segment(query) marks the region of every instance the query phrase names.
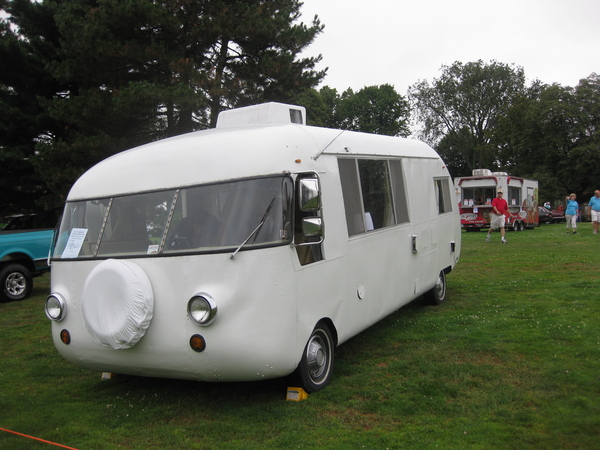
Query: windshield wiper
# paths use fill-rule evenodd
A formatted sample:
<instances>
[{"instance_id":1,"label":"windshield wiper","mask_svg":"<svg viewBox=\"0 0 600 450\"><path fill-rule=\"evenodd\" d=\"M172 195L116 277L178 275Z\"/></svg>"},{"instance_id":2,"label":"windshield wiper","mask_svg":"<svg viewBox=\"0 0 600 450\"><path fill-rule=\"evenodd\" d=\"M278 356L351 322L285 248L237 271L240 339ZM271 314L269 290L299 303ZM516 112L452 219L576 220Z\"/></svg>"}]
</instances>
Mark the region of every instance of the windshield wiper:
<instances>
[{"instance_id":1,"label":"windshield wiper","mask_svg":"<svg viewBox=\"0 0 600 450\"><path fill-rule=\"evenodd\" d=\"M268 215L274 203L276 198L274 197L271 201L266 210L259 224L251 233L238 247L235 251L230 257L232 260L240 250L253 236L258 235L258 233L265 222Z\"/></svg>"}]
</instances>

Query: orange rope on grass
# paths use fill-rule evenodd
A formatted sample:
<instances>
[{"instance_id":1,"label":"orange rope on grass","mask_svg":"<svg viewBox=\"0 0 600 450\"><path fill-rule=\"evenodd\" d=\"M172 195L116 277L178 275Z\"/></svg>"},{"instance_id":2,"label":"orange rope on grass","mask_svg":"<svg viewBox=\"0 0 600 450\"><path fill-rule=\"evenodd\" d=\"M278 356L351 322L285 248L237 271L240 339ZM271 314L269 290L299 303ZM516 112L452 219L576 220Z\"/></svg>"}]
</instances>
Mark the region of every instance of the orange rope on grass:
<instances>
[{"instance_id":1,"label":"orange rope on grass","mask_svg":"<svg viewBox=\"0 0 600 450\"><path fill-rule=\"evenodd\" d=\"M24 434L13 431L6 429L0 427L0 431L4 431L10 433L20 436L24 437L38 441L49 444L66 449L73 450L79 450L72 447L70 447L52 442Z\"/></svg>"}]
</instances>

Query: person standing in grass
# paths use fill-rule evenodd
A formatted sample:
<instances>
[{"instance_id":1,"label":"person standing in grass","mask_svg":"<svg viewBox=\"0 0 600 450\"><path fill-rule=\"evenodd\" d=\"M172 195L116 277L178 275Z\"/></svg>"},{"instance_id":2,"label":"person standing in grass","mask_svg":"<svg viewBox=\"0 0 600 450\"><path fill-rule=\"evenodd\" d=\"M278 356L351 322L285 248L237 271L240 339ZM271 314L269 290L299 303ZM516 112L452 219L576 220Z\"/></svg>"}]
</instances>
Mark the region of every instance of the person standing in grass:
<instances>
[{"instance_id":1,"label":"person standing in grass","mask_svg":"<svg viewBox=\"0 0 600 450\"><path fill-rule=\"evenodd\" d=\"M497 197L492 200L492 218L486 239L486 243L490 241L490 235L493 229L499 228L501 233L501 243L505 244L507 242L505 238L505 223L506 219L509 215L508 205L506 201L503 197L503 193L502 189L498 189L497 193Z\"/></svg>"},{"instance_id":2,"label":"person standing in grass","mask_svg":"<svg viewBox=\"0 0 600 450\"><path fill-rule=\"evenodd\" d=\"M591 209L591 217L593 224L593 234L598 234L600 226L600 190L596 190L594 193L595 195L590 199L589 203L588 203Z\"/></svg>"},{"instance_id":3,"label":"person standing in grass","mask_svg":"<svg viewBox=\"0 0 600 450\"><path fill-rule=\"evenodd\" d=\"M572 233L576 234L577 225L576 221L577 217L578 209L579 206L576 200L576 194L572 193L569 197L566 198L566 208L565 215L566 223L567 235L570 233L569 228L571 228Z\"/></svg>"}]
</instances>

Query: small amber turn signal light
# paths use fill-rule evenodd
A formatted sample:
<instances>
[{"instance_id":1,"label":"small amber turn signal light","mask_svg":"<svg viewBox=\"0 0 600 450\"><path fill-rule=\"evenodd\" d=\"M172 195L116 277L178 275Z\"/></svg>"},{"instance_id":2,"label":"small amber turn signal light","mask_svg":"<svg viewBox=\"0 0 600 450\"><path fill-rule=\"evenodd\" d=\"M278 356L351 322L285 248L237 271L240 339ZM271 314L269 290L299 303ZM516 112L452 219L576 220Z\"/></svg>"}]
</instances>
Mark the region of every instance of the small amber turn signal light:
<instances>
[{"instance_id":1,"label":"small amber turn signal light","mask_svg":"<svg viewBox=\"0 0 600 450\"><path fill-rule=\"evenodd\" d=\"M68 330L64 329L60 331L60 338L63 343L67 345L70 344L71 340L70 334Z\"/></svg>"},{"instance_id":2,"label":"small amber turn signal light","mask_svg":"<svg viewBox=\"0 0 600 450\"><path fill-rule=\"evenodd\" d=\"M190 346L193 350L197 352L201 352L205 350L206 346L206 344L205 340L201 335L195 334L190 339Z\"/></svg>"}]
</instances>

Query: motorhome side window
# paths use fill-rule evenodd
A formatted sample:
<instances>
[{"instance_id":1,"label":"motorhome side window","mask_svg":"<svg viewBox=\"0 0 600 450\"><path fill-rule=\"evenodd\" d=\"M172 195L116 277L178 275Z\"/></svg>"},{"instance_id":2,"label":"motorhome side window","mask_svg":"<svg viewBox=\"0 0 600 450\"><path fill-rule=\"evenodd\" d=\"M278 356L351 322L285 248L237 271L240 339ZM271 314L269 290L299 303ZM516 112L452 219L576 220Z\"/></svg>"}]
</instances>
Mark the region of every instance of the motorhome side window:
<instances>
[{"instance_id":1,"label":"motorhome side window","mask_svg":"<svg viewBox=\"0 0 600 450\"><path fill-rule=\"evenodd\" d=\"M106 257L121 255L149 255L200 252L220 252L235 249L246 241L242 250L249 248L288 244L292 241L292 214L293 182L289 176L274 176L265 178L240 180L230 182L110 198L71 202L66 205L53 257L60 258Z\"/></svg>"},{"instance_id":2,"label":"motorhome side window","mask_svg":"<svg viewBox=\"0 0 600 450\"><path fill-rule=\"evenodd\" d=\"M401 161L380 159L373 160L363 159L339 158L338 163L342 187L348 232L351 236L391 226L408 221L408 212Z\"/></svg>"},{"instance_id":3,"label":"motorhome side window","mask_svg":"<svg viewBox=\"0 0 600 450\"><path fill-rule=\"evenodd\" d=\"M441 214L449 212L452 212L452 203L450 199L450 191L449 178L444 178L442 179L434 179L434 184L437 204L438 208L438 213Z\"/></svg>"}]
</instances>

